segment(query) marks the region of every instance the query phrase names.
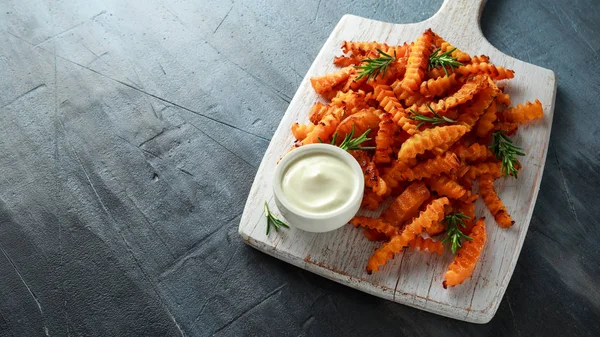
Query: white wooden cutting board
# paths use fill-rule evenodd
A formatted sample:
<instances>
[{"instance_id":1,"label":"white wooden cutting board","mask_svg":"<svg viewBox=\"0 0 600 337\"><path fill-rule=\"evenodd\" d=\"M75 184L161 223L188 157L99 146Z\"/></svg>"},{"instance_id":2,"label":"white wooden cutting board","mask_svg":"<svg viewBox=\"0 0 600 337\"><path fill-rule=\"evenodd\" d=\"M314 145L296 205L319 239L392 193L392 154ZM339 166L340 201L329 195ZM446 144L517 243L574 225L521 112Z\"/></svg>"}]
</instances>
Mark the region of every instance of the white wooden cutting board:
<instances>
[{"instance_id":1,"label":"white wooden cutting board","mask_svg":"<svg viewBox=\"0 0 600 337\"><path fill-rule=\"evenodd\" d=\"M492 46L484 37L479 27L479 20L484 0L446 0L437 14L424 22L402 25L381 22L350 15L343 16L313 63L290 104L265 154L252 186L239 227L239 232L247 244L275 257L340 283L383 298L445 316L476 323L487 323L495 314L514 270L531 218L541 181L552 123L556 88L555 76L552 71L520 61L505 55ZM409 251L399 254L380 271L369 275L364 270L369 257L379 243L369 242L359 230L347 225L336 231L320 234L307 233L293 228L265 235L266 223L262 205L266 200L273 212L278 214L272 195L272 176L278 160L287 152L294 142L289 126L294 122L306 122L309 109L319 98L310 85L309 78L334 71L333 58L341 54L340 46L344 40L363 41L377 41L396 44L415 40L426 28L431 28L451 43L472 55L489 55L493 63L515 70L515 78L506 84L506 90L511 96L513 105L537 98L543 103L545 116L543 120L520 128L514 142L525 149L527 154L521 161L524 168L517 179L498 180L496 187L516 223L511 229L500 229L482 203L478 201L476 215L487 217L488 240L471 279L452 289L442 289L443 276L453 258L448 250L442 255Z\"/></svg>"}]
</instances>

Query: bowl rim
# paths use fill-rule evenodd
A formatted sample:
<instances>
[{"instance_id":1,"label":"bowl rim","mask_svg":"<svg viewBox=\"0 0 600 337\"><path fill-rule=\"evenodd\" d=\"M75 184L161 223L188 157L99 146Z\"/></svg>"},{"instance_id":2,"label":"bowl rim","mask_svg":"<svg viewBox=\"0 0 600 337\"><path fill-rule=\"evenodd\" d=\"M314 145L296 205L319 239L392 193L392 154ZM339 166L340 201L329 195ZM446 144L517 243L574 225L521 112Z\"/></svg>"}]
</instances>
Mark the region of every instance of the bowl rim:
<instances>
[{"instance_id":1,"label":"bowl rim","mask_svg":"<svg viewBox=\"0 0 600 337\"><path fill-rule=\"evenodd\" d=\"M273 178L273 188L275 196L283 206L296 215L311 220L323 220L335 218L354 208L357 200L362 199L364 191L364 177L362 169L356 159L350 153L336 146L329 144L320 143L318 144L308 144L297 148L287 153L279 162L275 170ZM324 153L329 154L345 162L352 169L357 186L347 202L342 206L332 211L325 213L312 213L303 211L288 201L283 192L281 186L283 175L287 167L297 159L302 156L308 155L310 153Z\"/></svg>"}]
</instances>

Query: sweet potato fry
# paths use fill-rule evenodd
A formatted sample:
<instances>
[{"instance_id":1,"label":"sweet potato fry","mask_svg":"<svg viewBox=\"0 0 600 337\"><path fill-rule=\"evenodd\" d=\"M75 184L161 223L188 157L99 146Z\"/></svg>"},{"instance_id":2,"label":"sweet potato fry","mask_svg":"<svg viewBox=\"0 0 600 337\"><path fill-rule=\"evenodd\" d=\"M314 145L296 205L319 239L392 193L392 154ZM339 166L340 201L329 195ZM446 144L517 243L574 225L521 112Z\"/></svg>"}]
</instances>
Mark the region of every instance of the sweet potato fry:
<instances>
[{"instance_id":1,"label":"sweet potato fry","mask_svg":"<svg viewBox=\"0 0 600 337\"><path fill-rule=\"evenodd\" d=\"M364 228L363 234L364 234L366 238L370 241L385 241L389 238L386 235L375 230L370 228Z\"/></svg>"},{"instance_id":2,"label":"sweet potato fry","mask_svg":"<svg viewBox=\"0 0 600 337\"><path fill-rule=\"evenodd\" d=\"M369 210L377 210L383 201L383 197L376 194L373 190L369 189L365 189L365 190L361 206Z\"/></svg>"},{"instance_id":3,"label":"sweet potato fry","mask_svg":"<svg viewBox=\"0 0 600 337\"><path fill-rule=\"evenodd\" d=\"M432 98L435 96L441 96L445 94L452 87L457 85L456 74L451 74L450 76L446 76L428 80L421 83L420 88L420 92L424 97L428 98Z\"/></svg>"},{"instance_id":4,"label":"sweet potato fry","mask_svg":"<svg viewBox=\"0 0 600 337\"><path fill-rule=\"evenodd\" d=\"M388 50L388 45L384 43L380 43L375 41L366 42L348 41L344 41L342 44L342 51L345 53L351 53L355 55L366 55L370 51L378 49L383 50Z\"/></svg>"},{"instance_id":5,"label":"sweet potato fry","mask_svg":"<svg viewBox=\"0 0 600 337\"><path fill-rule=\"evenodd\" d=\"M374 87L374 96L376 100L380 103L380 105L384 110L392 115L395 122L397 122L401 117L406 116L404 109L389 86L381 84Z\"/></svg>"},{"instance_id":6,"label":"sweet potato fry","mask_svg":"<svg viewBox=\"0 0 600 337\"><path fill-rule=\"evenodd\" d=\"M335 97L331 101L331 107L341 107L345 109L345 114L346 116L354 114L362 110L369 108L366 99L366 95L364 91L360 91L356 92L352 90L346 92L338 91Z\"/></svg>"},{"instance_id":7,"label":"sweet potato fry","mask_svg":"<svg viewBox=\"0 0 600 337\"><path fill-rule=\"evenodd\" d=\"M409 246L414 249L417 249L421 251L427 251L432 253L434 252L440 255L443 253L444 249L443 245L441 241L435 241L430 238L425 238L418 236L410 242Z\"/></svg>"},{"instance_id":8,"label":"sweet potato fry","mask_svg":"<svg viewBox=\"0 0 600 337\"><path fill-rule=\"evenodd\" d=\"M446 228L446 226L440 221L436 222L433 222L431 226L426 229L427 234L431 236L436 236L445 232Z\"/></svg>"},{"instance_id":9,"label":"sweet potato fry","mask_svg":"<svg viewBox=\"0 0 600 337\"><path fill-rule=\"evenodd\" d=\"M328 142L339 124L341 117L344 113L344 108L335 108L329 110L318 123L311 131L307 133L306 138L300 142L304 145L313 143L317 143L321 141Z\"/></svg>"},{"instance_id":10,"label":"sweet potato fry","mask_svg":"<svg viewBox=\"0 0 600 337\"><path fill-rule=\"evenodd\" d=\"M361 216L357 216L350 220L350 223L355 226L359 226L375 230L380 233L384 234L387 237L392 237L399 234L398 228L393 226L386 222L380 219L370 218Z\"/></svg>"},{"instance_id":11,"label":"sweet potato fry","mask_svg":"<svg viewBox=\"0 0 600 337\"><path fill-rule=\"evenodd\" d=\"M460 62L465 63L470 61L471 57L466 53L455 47L438 35L433 32L433 42L436 47L440 48L442 53L452 51L450 55L455 58Z\"/></svg>"},{"instance_id":12,"label":"sweet potato fry","mask_svg":"<svg viewBox=\"0 0 600 337\"><path fill-rule=\"evenodd\" d=\"M324 94L330 91L337 85L347 80L350 75L357 70L352 66L347 67L343 68L336 72L318 77L314 77L310 79L312 86L316 92L320 94Z\"/></svg>"},{"instance_id":13,"label":"sweet potato fry","mask_svg":"<svg viewBox=\"0 0 600 337\"><path fill-rule=\"evenodd\" d=\"M450 125L448 126L441 126L432 128L416 134L403 143L398 154L398 160L407 162L406 161L416 157L417 155L422 154L426 151L445 144L451 144L455 142L469 130L466 126L458 125Z\"/></svg>"},{"instance_id":14,"label":"sweet potato fry","mask_svg":"<svg viewBox=\"0 0 600 337\"><path fill-rule=\"evenodd\" d=\"M467 194L468 190L457 182L451 179L447 175L443 174L438 176L432 177L426 180L426 183L432 191L434 191L439 195L448 197L448 198L457 200L460 199Z\"/></svg>"},{"instance_id":15,"label":"sweet potato fry","mask_svg":"<svg viewBox=\"0 0 600 337\"><path fill-rule=\"evenodd\" d=\"M292 133L296 139L296 140L301 141L305 139L308 133L312 131L316 125L312 124L303 124L293 123L291 129Z\"/></svg>"},{"instance_id":16,"label":"sweet potato fry","mask_svg":"<svg viewBox=\"0 0 600 337\"><path fill-rule=\"evenodd\" d=\"M456 212L461 212L469 218L463 221L466 227L459 226L459 229L466 235L470 235L472 229L475 224L475 200L469 200L464 202L462 201L457 201Z\"/></svg>"},{"instance_id":17,"label":"sweet potato fry","mask_svg":"<svg viewBox=\"0 0 600 337\"><path fill-rule=\"evenodd\" d=\"M448 173L459 166L459 161L456 155L450 152L448 152L423 162L402 172L402 179L409 181L420 180L444 173Z\"/></svg>"},{"instance_id":18,"label":"sweet potato fry","mask_svg":"<svg viewBox=\"0 0 600 337\"><path fill-rule=\"evenodd\" d=\"M380 176L377 168L369 155L366 151L351 151L351 153L355 158L358 162L361 167L364 176L365 186L375 193L377 196L382 197L387 194L387 184Z\"/></svg>"},{"instance_id":19,"label":"sweet potato fry","mask_svg":"<svg viewBox=\"0 0 600 337\"><path fill-rule=\"evenodd\" d=\"M537 99L534 103L528 102L523 105L517 105L516 107L507 109L502 112L502 117L503 121L508 122L512 122L522 124L534 119L543 118L543 110L541 102Z\"/></svg>"},{"instance_id":20,"label":"sweet potato fry","mask_svg":"<svg viewBox=\"0 0 600 337\"><path fill-rule=\"evenodd\" d=\"M373 161L377 164L384 164L392 162L392 154L395 134L396 132L397 126L392 119L392 115L388 113L384 113L379 116L380 118L379 127L375 138L376 146L375 153L373 157Z\"/></svg>"},{"instance_id":21,"label":"sweet potato fry","mask_svg":"<svg viewBox=\"0 0 600 337\"><path fill-rule=\"evenodd\" d=\"M431 45L433 37L431 30L428 30L410 47L406 70L402 84L402 88L409 93L417 92L423 79L427 67L429 56L431 53Z\"/></svg>"},{"instance_id":22,"label":"sweet potato fry","mask_svg":"<svg viewBox=\"0 0 600 337\"><path fill-rule=\"evenodd\" d=\"M476 135L481 138L487 137L493 131L494 127L494 123L497 118L497 113L496 102L494 101L486 111L480 118L476 125Z\"/></svg>"},{"instance_id":23,"label":"sweet potato fry","mask_svg":"<svg viewBox=\"0 0 600 337\"><path fill-rule=\"evenodd\" d=\"M396 227L401 226L406 221L416 215L421 205L430 198L430 193L426 186L423 182L415 182L410 185L395 199L387 210L380 217Z\"/></svg>"},{"instance_id":24,"label":"sweet potato fry","mask_svg":"<svg viewBox=\"0 0 600 337\"><path fill-rule=\"evenodd\" d=\"M473 98L474 95L485 89L489 85L488 78L482 75L477 75L472 78L469 78L463 86L454 94L431 104L431 108L439 114L444 116L446 111L465 103ZM414 109L414 110L424 115L430 115L432 114L431 110L427 104L423 104Z\"/></svg>"},{"instance_id":25,"label":"sweet potato fry","mask_svg":"<svg viewBox=\"0 0 600 337\"><path fill-rule=\"evenodd\" d=\"M501 175L501 163L497 162L484 162L470 166L468 172L463 177L469 181L473 181L482 175L487 174L495 178L500 177Z\"/></svg>"},{"instance_id":26,"label":"sweet potato fry","mask_svg":"<svg viewBox=\"0 0 600 337\"><path fill-rule=\"evenodd\" d=\"M358 136L361 135L368 130L374 131L378 127L380 120L378 115L382 112L373 108L369 108L356 113L342 120L336 128L338 144L354 129L354 135Z\"/></svg>"},{"instance_id":27,"label":"sweet potato fry","mask_svg":"<svg viewBox=\"0 0 600 337\"><path fill-rule=\"evenodd\" d=\"M479 143L475 143L468 147L458 146L453 150L461 160L471 163L488 160L492 158L493 154L489 147L485 145Z\"/></svg>"},{"instance_id":28,"label":"sweet potato fry","mask_svg":"<svg viewBox=\"0 0 600 337\"><path fill-rule=\"evenodd\" d=\"M393 162L391 167L384 169L382 177L389 189L394 189L398 186L400 181L403 180L402 176L402 172L407 169L415 165L417 160L413 159L406 162L404 162L397 160Z\"/></svg>"},{"instance_id":29,"label":"sweet potato fry","mask_svg":"<svg viewBox=\"0 0 600 337\"><path fill-rule=\"evenodd\" d=\"M490 60L488 56L484 55L477 55L479 56L475 56L471 57L470 63L473 64L484 63L482 62L490 63Z\"/></svg>"},{"instance_id":30,"label":"sweet potato fry","mask_svg":"<svg viewBox=\"0 0 600 337\"><path fill-rule=\"evenodd\" d=\"M509 79L514 77L514 71L509 69L504 68L500 66L496 66L492 64L484 62L480 62L482 63L468 64L460 67L455 71L464 76L474 75L479 74L485 74L489 75L492 79L496 80Z\"/></svg>"},{"instance_id":31,"label":"sweet potato fry","mask_svg":"<svg viewBox=\"0 0 600 337\"><path fill-rule=\"evenodd\" d=\"M466 107L464 112L460 115L458 119L458 123L467 126L471 129L475 124L482 114L483 115L493 102L497 94L497 89L488 87L478 94L473 100L471 104Z\"/></svg>"},{"instance_id":32,"label":"sweet potato fry","mask_svg":"<svg viewBox=\"0 0 600 337\"><path fill-rule=\"evenodd\" d=\"M487 239L484 218L479 218L470 235L473 240L464 242L462 246L458 251L454 259L445 275L443 283L444 288L455 286L465 281L472 273L478 261L483 248Z\"/></svg>"},{"instance_id":33,"label":"sweet potato fry","mask_svg":"<svg viewBox=\"0 0 600 337\"><path fill-rule=\"evenodd\" d=\"M494 189L494 177L488 174L484 174L479 177L479 189L482 198L498 224L503 228L511 227L514 223L508 213L506 208Z\"/></svg>"},{"instance_id":34,"label":"sweet potato fry","mask_svg":"<svg viewBox=\"0 0 600 337\"><path fill-rule=\"evenodd\" d=\"M351 56L338 56L334 58L334 64L337 66L342 67L346 67L350 66L359 65L364 57L360 55L353 55Z\"/></svg>"},{"instance_id":35,"label":"sweet potato fry","mask_svg":"<svg viewBox=\"0 0 600 337\"><path fill-rule=\"evenodd\" d=\"M393 236L389 242L383 244L381 248L377 249L369 259L366 269L369 274L374 271L378 271L380 267L386 264L388 260L392 258L393 255L401 251L403 247L408 246L411 241L425 229L429 227L432 223L441 221L444 215L444 206L449 205L449 200L444 197L435 200L427 206L426 210L420 213L418 217L413 220L410 224L405 227L400 235Z\"/></svg>"}]
</instances>

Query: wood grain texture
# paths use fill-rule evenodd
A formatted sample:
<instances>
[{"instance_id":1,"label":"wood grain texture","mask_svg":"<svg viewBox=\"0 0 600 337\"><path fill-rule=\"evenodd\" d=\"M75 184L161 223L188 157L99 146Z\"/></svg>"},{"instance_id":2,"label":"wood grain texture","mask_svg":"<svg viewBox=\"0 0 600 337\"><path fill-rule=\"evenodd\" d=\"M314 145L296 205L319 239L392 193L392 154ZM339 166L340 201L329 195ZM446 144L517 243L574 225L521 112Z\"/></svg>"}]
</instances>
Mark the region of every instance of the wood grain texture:
<instances>
[{"instance_id":1,"label":"wood grain texture","mask_svg":"<svg viewBox=\"0 0 600 337\"><path fill-rule=\"evenodd\" d=\"M534 208L545 162L553 117L556 88L556 81L553 71L514 59L500 52L484 38L478 23L484 1L447 0L433 17L420 23L400 25L375 21L351 15L344 16L326 42L303 80L278 128L260 165L240 222L239 232L248 244L262 251L292 264L349 286L380 297L442 315L475 323L487 323L494 315L501 301L518 259ZM473 55L487 54L495 64L515 70L515 78L506 83L506 90L511 96L514 105L537 98L542 102L545 116L543 120L521 128L514 141L528 151L522 161L524 168L518 180L500 180L496 187L517 225L507 230L500 229L493 221L488 220L488 241L471 279L454 289L444 290L442 286L443 275L452 258L448 251L443 256L413 252L400 253L378 273L367 275L364 268L369 256L376 246L363 237L362 233L348 225L339 230L323 234L313 234L294 229L266 237L262 204L265 199L275 209L272 193L271 176L277 162L295 141L288 128L295 121L306 122L308 111L313 102L319 99L311 87L308 78L334 71L333 57L340 54L340 46L343 40L366 41L374 40L395 44L413 40L427 28L431 28L457 47ZM475 214L493 219L479 200Z\"/></svg>"}]
</instances>

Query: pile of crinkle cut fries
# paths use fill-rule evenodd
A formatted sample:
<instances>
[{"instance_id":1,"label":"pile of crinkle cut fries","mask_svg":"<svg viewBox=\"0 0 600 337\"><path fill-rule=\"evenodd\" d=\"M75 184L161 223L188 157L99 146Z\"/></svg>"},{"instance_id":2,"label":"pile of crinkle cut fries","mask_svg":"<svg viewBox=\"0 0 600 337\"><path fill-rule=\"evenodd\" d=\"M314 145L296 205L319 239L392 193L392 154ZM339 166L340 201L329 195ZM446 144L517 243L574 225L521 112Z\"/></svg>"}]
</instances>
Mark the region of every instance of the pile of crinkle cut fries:
<instances>
[{"instance_id":1,"label":"pile of crinkle cut fries","mask_svg":"<svg viewBox=\"0 0 600 337\"><path fill-rule=\"evenodd\" d=\"M455 255L444 278L443 287L458 285L471 275L486 241L486 225L483 217L476 220L474 203L480 196L499 226L506 229L514 224L506 208L494 189L494 181L500 177L517 178L521 165L516 157L524 155L523 150L512 143L509 137L516 133L520 124L543 117L543 109L539 100L512 107L510 97L497 82L513 78L514 71L492 64L487 55L471 56L456 48L432 31L427 29L414 43L392 46L383 43L345 41L341 47L345 55L334 58L334 64L342 68L337 71L311 79L312 88L328 103L316 102L309 112L309 124L293 123L291 130L297 141L295 146L321 142L336 144L357 134L363 136L362 150L350 150L364 171L365 189L362 208L377 210L386 198L394 199L378 218L357 216L350 221L355 227L364 227L364 234L369 240L384 242L369 258L366 268L368 273L378 270L405 247L442 254L445 242ZM473 182L478 182L478 191L473 191Z\"/></svg>"}]
</instances>

